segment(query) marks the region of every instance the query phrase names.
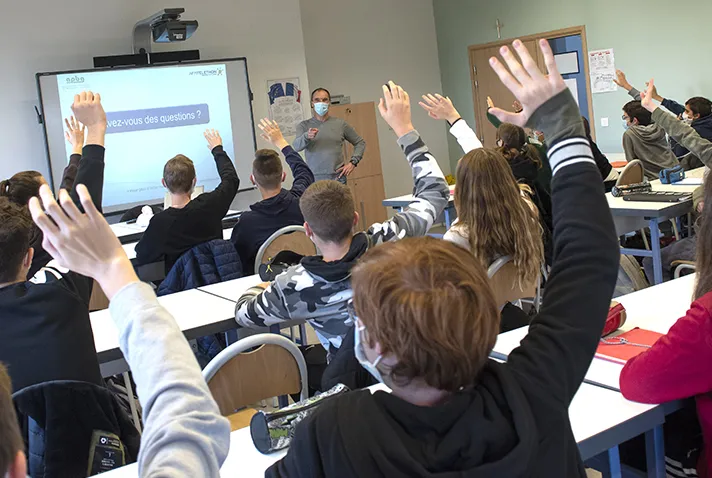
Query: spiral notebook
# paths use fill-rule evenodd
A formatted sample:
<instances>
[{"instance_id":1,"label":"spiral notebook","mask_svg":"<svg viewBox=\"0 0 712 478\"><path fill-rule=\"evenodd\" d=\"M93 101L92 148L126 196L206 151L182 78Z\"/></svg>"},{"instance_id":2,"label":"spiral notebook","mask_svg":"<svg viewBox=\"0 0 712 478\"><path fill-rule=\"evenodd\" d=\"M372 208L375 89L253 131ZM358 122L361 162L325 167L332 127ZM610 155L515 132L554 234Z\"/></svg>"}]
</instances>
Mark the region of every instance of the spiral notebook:
<instances>
[{"instance_id":1,"label":"spiral notebook","mask_svg":"<svg viewBox=\"0 0 712 478\"><path fill-rule=\"evenodd\" d=\"M598 358L620 364L624 364L630 359L648 350L663 334L639 328L634 329L614 337L607 337L601 340L598 346L595 356Z\"/></svg>"}]
</instances>

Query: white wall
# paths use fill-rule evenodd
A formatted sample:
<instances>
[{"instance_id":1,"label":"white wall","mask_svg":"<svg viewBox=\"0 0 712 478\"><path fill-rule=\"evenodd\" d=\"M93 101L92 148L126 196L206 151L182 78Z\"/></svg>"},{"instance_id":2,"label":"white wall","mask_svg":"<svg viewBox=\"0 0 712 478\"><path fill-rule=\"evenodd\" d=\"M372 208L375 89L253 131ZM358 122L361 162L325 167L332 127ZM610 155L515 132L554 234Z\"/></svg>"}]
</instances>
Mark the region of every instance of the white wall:
<instances>
[{"instance_id":1,"label":"white wall","mask_svg":"<svg viewBox=\"0 0 712 478\"><path fill-rule=\"evenodd\" d=\"M413 105L414 124L446 174L450 172L445 124L429 119L416 102L424 92L441 92L441 84L432 0L330 0L300 0L307 65L311 87L324 86L334 94L350 95L353 103L378 100L381 95L381 85L391 79L400 84L409 92ZM386 194L391 196L409 193L413 187L412 178L394 135L379 116L378 128Z\"/></svg>"},{"instance_id":2,"label":"white wall","mask_svg":"<svg viewBox=\"0 0 712 478\"><path fill-rule=\"evenodd\" d=\"M115 2L88 0L71 0L66 2L13 2L11 15L0 30L0 56L3 65L0 69L0 112L0 143L3 147L0 163L0 180L26 168L48 173L41 126L37 123L33 106L38 105L35 72L92 68L94 56L132 53L131 33L135 22L171 4L155 0L126 0ZM193 37L178 48L200 49L202 59L247 56L252 89L255 93L254 112L256 120L267 115L266 80L299 75L303 89L309 89L298 0L183 0L172 5L186 8L185 19L197 19L201 25ZM166 50L165 46L156 45L155 51ZM234 158L238 161L251 161L253 158ZM241 178L245 186L250 178ZM258 137L258 145L266 146Z\"/></svg>"}]
</instances>

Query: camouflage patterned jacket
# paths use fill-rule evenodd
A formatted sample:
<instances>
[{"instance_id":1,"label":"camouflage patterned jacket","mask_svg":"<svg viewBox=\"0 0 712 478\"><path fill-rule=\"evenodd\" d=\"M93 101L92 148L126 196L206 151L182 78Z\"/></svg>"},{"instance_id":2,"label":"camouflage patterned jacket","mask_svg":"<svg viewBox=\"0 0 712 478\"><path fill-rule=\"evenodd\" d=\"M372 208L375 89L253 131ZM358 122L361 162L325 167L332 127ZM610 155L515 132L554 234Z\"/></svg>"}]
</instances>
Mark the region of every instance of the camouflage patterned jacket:
<instances>
[{"instance_id":1,"label":"camouflage patterned jacket","mask_svg":"<svg viewBox=\"0 0 712 478\"><path fill-rule=\"evenodd\" d=\"M236 310L236 320L239 325L250 328L267 327L287 321L308 319L325 348L339 348L343 338L351 325L347 311L347 303L351 299L350 268L369 247L409 236L424 236L449 202L449 190L439 166L417 132L413 131L401 137L398 141L411 167L415 185L413 201L401 212L388 221L372 225L366 233L361 233L365 240L355 236L352 242L352 248L344 259L331 263L321 262L320 271L332 265L343 273L317 273L309 264L320 261L320 257L306 258L301 264L291 267L281 274L265 289L258 287L249 290L239 299Z\"/></svg>"}]
</instances>

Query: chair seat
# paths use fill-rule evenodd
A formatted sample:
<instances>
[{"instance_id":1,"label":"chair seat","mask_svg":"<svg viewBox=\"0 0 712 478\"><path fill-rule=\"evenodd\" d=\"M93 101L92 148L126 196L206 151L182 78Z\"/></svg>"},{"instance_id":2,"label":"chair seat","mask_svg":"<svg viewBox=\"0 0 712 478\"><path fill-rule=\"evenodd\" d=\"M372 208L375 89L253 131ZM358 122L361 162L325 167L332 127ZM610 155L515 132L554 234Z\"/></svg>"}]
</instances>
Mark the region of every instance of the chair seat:
<instances>
[{"instance_id":1,"label":"chair seat","mask_svg":"<svg viewBox=\"0 0 712 478\"><path fill-rule=\"evenodd\" d=\"M231 415L227 417L230 423L231 431L235 431L250 426L251 418L258 412L256 409L248 408Z\"/></svg>"}]
</instances>

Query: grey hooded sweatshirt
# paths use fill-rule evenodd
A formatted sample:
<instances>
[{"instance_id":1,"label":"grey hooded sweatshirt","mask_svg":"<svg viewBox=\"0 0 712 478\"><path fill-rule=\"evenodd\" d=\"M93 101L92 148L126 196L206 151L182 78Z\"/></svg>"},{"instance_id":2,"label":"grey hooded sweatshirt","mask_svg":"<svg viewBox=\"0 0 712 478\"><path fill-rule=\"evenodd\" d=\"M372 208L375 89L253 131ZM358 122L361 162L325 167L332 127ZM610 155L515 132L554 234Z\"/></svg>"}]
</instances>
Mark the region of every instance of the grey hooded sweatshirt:
<instances>
[{"instance_id":1,"label":"grey hooded sweatshirt","mask_svg":"<svg viewBox=\"0 0 712 478\"><path fill-rule=\"evenodd\" d=\"M623 148L628 162L638 158L644 165L646 178L651 179L657 179L659 172L663 169L671 168L679 165L679 162L670 148L665 135L665 131L655 123L645 126L637 125L633 125L623 134Z\"/></svg>"}]
</instances>

